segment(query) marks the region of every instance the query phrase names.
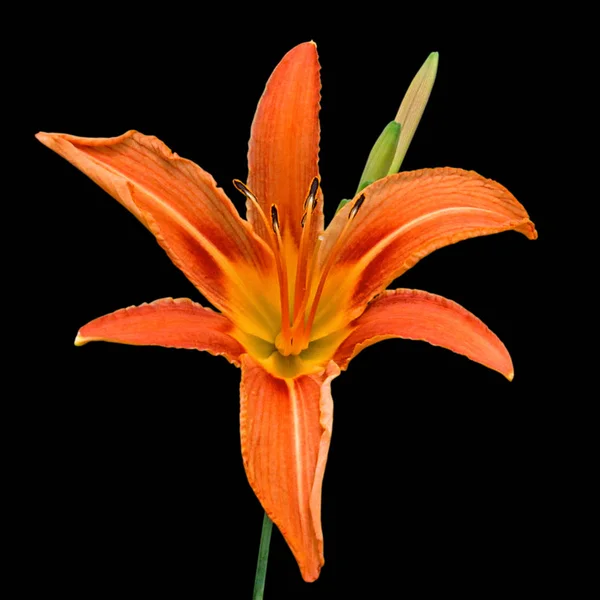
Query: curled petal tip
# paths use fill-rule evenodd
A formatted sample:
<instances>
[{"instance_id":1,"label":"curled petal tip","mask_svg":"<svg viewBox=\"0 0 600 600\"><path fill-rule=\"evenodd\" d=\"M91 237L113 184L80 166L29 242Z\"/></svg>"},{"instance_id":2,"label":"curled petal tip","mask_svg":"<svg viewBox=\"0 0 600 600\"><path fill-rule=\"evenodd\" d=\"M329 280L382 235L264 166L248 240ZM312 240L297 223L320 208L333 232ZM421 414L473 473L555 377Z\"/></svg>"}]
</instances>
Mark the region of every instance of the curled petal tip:
<instances>
[{"instance_id":1,"label":"curled petal tip","mask_svg":"<svg viewBox=\"0 0 600 600\"><path fill-rule=\"evenodd\" d=\"M50 136L48 133L44 132L39 132L35 134L35 138L42 143L46 145L47 141Z\"/></svg>"},{"instance_id":2,"label":"curled petal tip","mask_svg":"<svg viewBox=\"0 0 600 600\"><path fill-rule=\"evenodd\" d=\"M82 336L78 333L74 341L74 345L77 346L82 346L86 344L89 340L89 339Z\"/></svg>"},{"instance_id":3,"label":"curled petal tip","mask_svg":"<svg viewBox=\"0 0 600 600\"><path fill-rule=\"evenodd\" d=\"M388 290L372 301L364 312L354 323L354 329L337 350L334 359L342 369L346 368L350 360L366 347L381 340L392 338L400 338L425 341L435 346L441 347L462 355L491 369L506 377L509 381L513 379L514 371L512 360L506 348L499 338L477 317L456 303L443 297L418 290L399 289Z\"/></svg>"}]
</instances>

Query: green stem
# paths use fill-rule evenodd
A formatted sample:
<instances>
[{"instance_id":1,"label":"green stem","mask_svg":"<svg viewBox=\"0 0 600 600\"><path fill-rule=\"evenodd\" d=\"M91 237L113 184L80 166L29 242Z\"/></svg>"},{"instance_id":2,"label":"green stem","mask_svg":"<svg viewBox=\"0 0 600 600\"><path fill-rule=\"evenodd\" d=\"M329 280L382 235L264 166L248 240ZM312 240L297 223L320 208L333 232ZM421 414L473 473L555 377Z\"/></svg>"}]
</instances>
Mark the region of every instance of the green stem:
<instances>
[{"instance_id":1,"label":"green stem","mask_svg":"<svg viewBox=\"0 0 600 600\"><path fill-rule=\"evenodd\" d=\"M264 516L260 542L258 559L255 580L253 596L253 600L262 600L263 598L265 584L270 542L273 523L265 512Z\"/></svg>"}]
</instances>

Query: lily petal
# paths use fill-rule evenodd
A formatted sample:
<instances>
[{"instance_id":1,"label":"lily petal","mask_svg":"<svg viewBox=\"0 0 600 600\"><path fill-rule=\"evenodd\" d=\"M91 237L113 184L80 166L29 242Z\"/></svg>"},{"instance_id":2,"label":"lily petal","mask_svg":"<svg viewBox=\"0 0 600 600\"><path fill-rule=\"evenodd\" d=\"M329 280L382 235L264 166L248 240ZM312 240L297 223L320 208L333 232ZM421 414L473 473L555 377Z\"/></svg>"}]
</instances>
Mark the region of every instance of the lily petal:
<instances>
[{"instance_id":1,"label":"lily petal","mask_svg":"<svg viewBox=\"0 0 600 600\"><path fill-rule=\"evenodd\" d=\"M81 328L74 343L79 346L92 341L103 341L134 345L154 345L167 347L205 350L214 355L222 355L235 365L239 366L240 355L245 352L243 346L229 334L236 328L231 321L224 316L185 298L174 299L166 298L147 304L128 307L95 319Z\"/></svg>"},{"instance_id":2,"label":"lily petal","mask_svg":"<svg viewBox=\"0 0 600 600\"><path fill-rule=\"evenodd\" d=\"M370 304L362 315L351 324L352 332L342 343L336 353L334 359L341 369L346 369L350 360L365 348L382 340L392 338L400 338L425 341L463 355L504 375L507 379L512 380L514 373L511 358L504 345L495 334L488 329L486 325L471 313L456 303L443 297L418 290L398 289L387 290Z\"/></svg>"},{"instance_id":3,"label":"lily petal","mask_svg":"<svg viewBox=\"0 0 600 600\"><path fill-rule=\"evenodd\" d=\"M367 303L395 279L432 251L468 238L512 230L519 231L530 239L538 237L535 228L524 208L505 187L494 181L487 179L472 171L450 168L435 168L402 173L379 180L363 190L365 198L361 208L337 246L339 253L328 277L315 322L315 338L341 328L359 315ZM318 262L323 265L334 248L355 203L350 201L334 218L325 233Z\"/></svg>"},{"instance_id":4,"label":"lily petal","mask_svg":"<svg viewBox=\"0 0 600 600\"><path fill-rule=\"evenodd\" d=\"M246 222L239 217L232 203L210 175L191 161L181 158L156 138L131 131L114 138L85 138L63 134L40 133L35 137L81 170L127 208L152 232L173 261L208 300L229 316L244 315L250 320L260 323L276 304L277 298L264 298L264 292L275 288L264 284L265 279L276 281L272 252L254 233ZM258 294L259 304L253 310L248 294L249 287ZM251 333L267 335L261 328L246 327Z\"/></svg>"},{"instance_id":5,"label":"lily petal","mask_svg":"<svg viewBox=\"0 0 600 600\"><path fill-rule=\"evenodd\" d=\"M323 564L323 537L321 525L321 489L332 430L333 406L330 389L331 380L339 374L339 368L332 361L321 375L306 375L291 379L279 379L268 373L249 356L245 355L241 357L242 366L240 423L243 461L249 482L267 514L279 528L295 556L305 581L315 581Z\"/></svg>"},{"instance_id":6,"label":"lily petal","mask_svg":"<svg viewBox=\"0 0 600 600\"><path fill-rule=\"evenodd\" d=\"M320 68L315 42L309 42L298 45L287 53L272 73L257 107L251 130L248 158L249 167L248 186L255 194L265 214L269 216L271 204L277 204L282 234L286 246L298 247L302 229L303 204L313 178L318 176L318 157L320 129L318 115L320 107ZM266 240L268 234L253 205L247 202L248 219L262 238ZM318 202L312 228L322 231L323 225L322 202Z\"/></svg>"}]
</instances>

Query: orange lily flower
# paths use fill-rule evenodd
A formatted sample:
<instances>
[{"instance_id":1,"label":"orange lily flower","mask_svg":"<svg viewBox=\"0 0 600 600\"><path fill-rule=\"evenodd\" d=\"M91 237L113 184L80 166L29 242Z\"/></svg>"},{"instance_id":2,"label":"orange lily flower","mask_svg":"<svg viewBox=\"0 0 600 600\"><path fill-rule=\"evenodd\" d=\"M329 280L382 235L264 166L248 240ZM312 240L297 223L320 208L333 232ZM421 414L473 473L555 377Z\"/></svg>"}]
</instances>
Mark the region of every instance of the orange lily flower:
<instances>
[{"instance_id":1,"label":"orange lily flower","mask_svg":"<svg viewBox=\"0 0 600 600\"><path fill-rule=\"evenodd\" d=\"M156 236L158 243L219 313L187 299L162 299L97 318L80 329L75 345L98 341L195 349L221 355L241 369L241 440L244 468L254 492L289 544L306 582L316 580L324 561L321 522L321 489L332 430L333 408L330 383L362 349L381 340L394 337L424 340L464 355L512 379L514 366L504 345L480 320L456 303L424 291L384 288L433 250L472 237L514 229L535 240L537 233L524 208L506 188L473 172L450 168L425 169L388 176L369 185L337 214L324 230L323 201L318 170L320 78L316 45L311 42L294 47L276 67L261 97L251 130L247 185L235 180L235 187L246 196L247 220L241 219L228 197L205 170L172 152L159 139L131 131L114 138L85 138L62 134L38 133L37 139L76 166L127 208Z\"/></svg>"}]
</instances>

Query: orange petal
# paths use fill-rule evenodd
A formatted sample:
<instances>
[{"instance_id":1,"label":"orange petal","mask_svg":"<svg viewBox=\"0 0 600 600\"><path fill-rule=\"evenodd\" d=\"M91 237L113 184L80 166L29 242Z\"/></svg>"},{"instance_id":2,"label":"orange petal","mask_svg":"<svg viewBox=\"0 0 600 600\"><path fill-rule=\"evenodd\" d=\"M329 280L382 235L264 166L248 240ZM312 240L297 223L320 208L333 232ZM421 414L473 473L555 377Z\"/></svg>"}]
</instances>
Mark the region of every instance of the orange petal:
<instances>
[{"instance_id":1,"label":"orange petal","mask_svg":"<svg viewBox=\"0 0 600 600\"><path fill-rule=\"evenodd\" d=\"M449 168L435 168L402 173L379 180L363 190L365 200L348 230L339 254L328 278L315 324L316 329L327 327L319 335L338 329L360 314L366 304L392 281L434 250L464 239L509 230L517 230L533 240L538 235L524 208L505 187L472 171ZM347 220L354 203L350 202L336 215L325 233L320 253L320 265L325 262Z\"/></svg>"},{"instance_id":2,"label":"orange petal","mask_svg":"<svg viewBox=\"0 0 600 600\"><path fill-rule=\"evenodd\" d=\"M323 564L323 538L321 526L321 489L332 429L333 405L330 389L331 380L339 374L338 366L331 362L321 375L306 375L291 379L279 379L268 373L249 356L245 354L242 358L241 405L241 439L243 460L249 482L266 512L278 527L292 550L305 581L315 581Z\"/></svg>"},{"instance_id":3,"label":"orange petal","mask_svg":"<svg viewBox=\"0 0 600 600\"><path fill-rule=\"evenodd\" d=\"M264 280L275 276L271 252L240 217L222 189L217 187L213 178L191 161L181 158L156 138L131 131L116 138L85 138L62 134L39 133L36 137L86 174L133 213L147 227L153 232L172 260L209 301L230 316L246 314L259 323L274 299L263 299L265 306L250 308L260 302L264 291L269 289ZM258 292L249 302L248 288ZM250 333L266 334L248 327Z\"/></svg>"},{"instance_id":4,"label":"orange petal","mask_svg":"<svg viewBox=\"0 0 600 600\"><path fill-rule=\"evenodd\" d=\"M346 369L350 360L363 349L382 340L396 337L423 341L452 350L503 374L510 381L513 377L513 368L510 356L504 345L486 325L471 313L456 303L440 296L417 290L398 289L386 291L369 305L363 314L351 324L352 332L342 343L336 353L334 359L342 369Z\"/></svg>"},{"instance_id":5,"label":"orange petal","mask_svg":"<svg viewBox=\"0 0 600 600\"><path fill-rule=\"evenodd\" d=\"M93 320L81 328L75 340L77 346L93 341L103 341L135 345L154 345L168 347L205 350L214 355L223 355L231 362L239 366L240 355L246 351L239 342L230 335L234 328L233 323L222 315L184 298L177 299L165 298L146 304L125 308Z\"/></svg>"},{"instance_id":6,"label":"orange petal","mask_svg":"<svg viewBox=\"0 0 600 600\"><path fill-rule=\"evenodd\" d=\"M299 247L304 202L312 180L318 175L318 157L320 129L318 115L320 107L320 67L315 42L309 42L298 45L286 54L273 72L260 99L251 129L248 158L249 168L248 185L257 197L265 214L269 217L271 204L277 204L282 234L286 246ZM248 219L263 238L267 240L267 233L252 204L247 202ZM317 205L313 227L321 231L323 226L322 200Z\"/></svg>"}]
</instances>

